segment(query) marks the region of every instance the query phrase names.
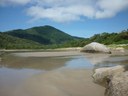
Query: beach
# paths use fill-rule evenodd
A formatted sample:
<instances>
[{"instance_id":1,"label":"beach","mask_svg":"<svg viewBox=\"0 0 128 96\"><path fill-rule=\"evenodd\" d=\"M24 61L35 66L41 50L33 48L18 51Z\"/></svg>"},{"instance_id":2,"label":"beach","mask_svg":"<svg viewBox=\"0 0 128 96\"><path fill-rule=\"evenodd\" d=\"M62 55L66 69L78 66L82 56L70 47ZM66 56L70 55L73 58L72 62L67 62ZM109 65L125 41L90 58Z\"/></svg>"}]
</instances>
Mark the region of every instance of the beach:
<instances>
[{"instance_id":1,"label":"beach","mask_svg":"<svg viewBox=\"0 0 128 96\"><path fill-rule=\"evenodd\" d=\"M16 56L27 57L52 57L65 56L75 56L85 54L78 51L62 51L60 52L26 52L18 53L14 53L12 54Z\"/></svg>"},{"instance_id":2,"label":"beach","mask_svg":"<svg viewBox=\"0 0 128 96\"><path fill-rule=\"evenodd\" d=\"M4 57L3 56L3 61L1 62L1 66L5 66L5 68L1 68L0 70L1 72L0 77L4 79L0 79L0 85L5 87L0 87L0 95L3 96L54 96L103 96L104 94L104 88L94 83L92 78L93 70L89 62L87 61L86 63L85 53L82 53L78 51L63 51L59 52L19 52L13 53L13 52ZM3 76L4 72L2 71L6 71L6 76L9 75L8 79L4 81L5 76ZM15 83L15 86L11 85ZM12 79L11 77L13 77L13 81ZM87 64L88 66L85 65Z\"/></svg>"},{"instance_id":3,"label":"beach","mask_svg":"<svg viewBox=\"0 0 128 96\"><path fill-rule=\"evenodd\" d=\"M29 92L30 95L37 96L69 96L104 96L104 88L98 85L93 83L92 74L92 70L75 70L67 69L65 70L57 71L53 71L47 72L44 74L39 74L28 79L26 83L25 84L25 91L26 89L28 93ZM35 88L36 87L38 88Z\"/></svg>"},{"instance_id":4,"label":"beach","mask_svg":"<svg viewBox=\"0 0 128 96\"><path fill-rule=\"evenodd\" d=\"M105 88L99 85L94 83L92 77L94 69L97 68L107 66L115 66L115 64L123 64L127 63L127 56L114 56L116 52L113 54L97 54L83 53L78 50L66 50L66 51L38 52L12 52L5 55L0 63L0 73L1 71L0 78L0 86L4 86L5 87L0 87L0 95L3 96L104 96Z\"/></svg>"}]
</instances>

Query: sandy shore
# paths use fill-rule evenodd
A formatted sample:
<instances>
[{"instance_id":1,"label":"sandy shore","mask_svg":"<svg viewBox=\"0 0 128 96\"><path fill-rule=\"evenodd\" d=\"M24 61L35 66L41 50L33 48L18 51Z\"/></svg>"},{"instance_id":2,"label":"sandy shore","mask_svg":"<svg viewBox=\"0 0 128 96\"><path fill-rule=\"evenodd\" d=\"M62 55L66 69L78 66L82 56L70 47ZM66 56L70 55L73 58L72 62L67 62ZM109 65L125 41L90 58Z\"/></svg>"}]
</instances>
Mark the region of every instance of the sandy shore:
<instances>
[{"instance_id":1,"label":"sandy shore","mask_svg":"<svg viewBox=\"0 0 128 96\"><path fill-rule=\"evenodd\" d=\"M20 86L13 86L10 88L9 89L9 85L5 91L3 87L0 91L0 95L3 96L104 96L104 88L92 82L93 78L92 80L91 74L92 76L92 71L90 70L71 70L66 69L68 70L56 70L50 71L43 73L36 74L27 79L23 82L22 82Z\"/></svg>"},{"instance_id":2,"label":"sandy shore","mask_svg":"<svg viewBox=\"0 0 128 96\"><path fill-rule=\"evenodd\" d=\"M37 74L32 76L23 82L20 86L12 88L12 86L9 88L8 86L6 87L10 89L9 90L2 88L0 91L0 95L2 96L104 96L105 88L101 86L94 83L93 80L92 76L93 72L93 69L68 69L64 70L55 70L47 71L44 73ZM22 51L16 50L18 51L12 50L10 54L18 57L50 57L69 56L85 56L92 64L96 64L110 58L109 57L113 55L128 55L128 51L126 50L112 50L112 54L93 54L80 52L80 50L76 50L68 49L67 50L61 49L61 51L59 50L50 50L46 52L39 52L31 51L27 52L27 50L24 51L23 49ZM15 60L16 64L18 62L21 66L23 62L28 62L26 61L22 58L21 63L21 65L20 62ZM43 62L44 64L48 65L47 62ZM52 61L48 61L50 62L49 64L53 63ZM30 63L31 66L31 62L29 62L26 64L30 65L28 64ZM34 60L33 62L38 62L36 61ZM43 63L39 61L39 60L37 61L41 63ZM59 61L58 65L60 63ZM11 62L13 61L8 61ZM57 64L55 61L54 62ZM12 64L14 64L13 62ZM3 91L3 95L2 94ZM22 52L23 51L25 52ZM62 61L61 62L62 64Z\"/></svg>"},{"instance_id":3,"label":"sandy shore","mask_svg":"<svg viewBox=\"0 0 128 96\"><path fill-rule=\"evenodd\" d=\"M104 94L105 88L94 83L93 82L93 78L91 77L93 73L92 69L88 70L87 69L83 70L75 70L68 69L64 70L56 70L48 71L44 73L39 73L41 74L34 75L28 79L23 82L22 87L19 88L21 89L15 88L11 91L9 92L14 92L13 90L17 90L17 93L9 93L10 95L11 96L16 96L19 94L20 94L19 96L104 96ZM78 50L65 51L51 52L23 52L11 53L12 55L22 57L42 57L67 56L81 56L79 55L85 56L85 58L89 59L89 61L93 64L97 64L95 63L100 62L112 55L127 55L128 52L126 51L120 51L114 50L113 49L112 54L95 54L83 53ZM5 95L8 96L10 96L9 95Z\"/></svg>"},{"instance_id":4,"label":"sandy shore","mask_svg":"<svg viewBox=\"0 0 128 96\"><path fill-rule=\"evenodd\" d=\"M91 76L92 75L92 71L90 70L73 70L69 69L71 70L52 71L47 72L44 74L39 74L32 77L27 80L24 86L26 91L29 92L28 94L36 96L104 96L104 88L92 82L93 80ZM38 88L35 88L36 87Z\"/></svg>"},{"instance_id":5,"label":"sandy shore","mask_svg":"<svg viewBox=\"0 0 128 96\"><path fill-rule=\"evenodd\" d=\"M93 84L93 80L92 76L93 72L92 69L72 69L68 68L70 69L64 69L56 70L56 69L48 71L33 75L31 77L27 78L19 85L15 87L16 86L7 86L7 88L1 88L0 93L1 96L104 96L104 92L105 88L94 83ZM62 51L60 52L28 52L14 53L10 53L16 56L19 56L24 57L20 60L22 61L16 61L15 56L14 58L15 62L21 64L19 65L23 65L23 62L28 62L27 64L31 63L28 58L23 59L25 57L44 57L63 56L71 56L82 55L86 56L84 55L88 53L82 53L78 51ZM48 65L49 62L51 63L49 64L56 63L55 61L51 61L48 59L49 61L47 62L40 62L47 65ZM10 60L9 62L12 62L13 65L15 63ZM36 61L36 63L38 63L41 61ZM33 59L33 61L31 60L33 63L34 61ZM62 63L62 60L61 62L58 63Z\"/></svg>"},{"instance_id":6,"label":"sandy shore","mask_svg":"<svg viewBox=\"0 0 128 96\"><path fill-rule=\"evenodd\" d=\"M82 53L78 51L62 51L60 52L29 52L15 53L11 53L16 56L27 57L48 57L61 56L69 56L82 55L86 53Z\"/></svg>"},{"instance_id":7,"label":"sandy shore","mask_svg":"<svg viewBox=\"0 0 128 96\"><path fill-rule=\"evenodd\" d=\"M12 54L16 56L27 57L47 57L62 56L71 56L80 55L84 55L88 56L89 54L89 56L94 54L95 53L90 54L92 53L88 53L80 52L80 48L60 48L62 49L47 50L41 50L43 51L39 50L6 50L3 52L12 52ZM103 54L106 55L128 55L128 50L122 49L111 49L112 54Z\"/></svg>"}]
</instances>

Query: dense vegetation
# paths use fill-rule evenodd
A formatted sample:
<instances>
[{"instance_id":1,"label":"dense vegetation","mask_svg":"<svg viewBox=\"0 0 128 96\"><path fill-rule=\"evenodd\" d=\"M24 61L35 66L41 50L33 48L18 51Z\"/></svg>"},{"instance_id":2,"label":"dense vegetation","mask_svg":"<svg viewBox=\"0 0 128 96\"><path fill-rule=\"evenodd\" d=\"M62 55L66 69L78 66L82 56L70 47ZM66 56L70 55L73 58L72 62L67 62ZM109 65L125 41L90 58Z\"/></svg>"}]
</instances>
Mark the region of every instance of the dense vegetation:
<instances>
[{"instance_id":1,"label":"dense vegetation","mask_svg":"<svg viewBox=\"0 0 128 96\"><path fill-rule=\"evenodd\" d=\"M124 30L124 31L117 33L110 33L110 34L105 32L101 34L97 34L92 37L88 40L93 41L94 41L108 45L111 44L128 44L128 30Z\"/></svg>"},{"instance_id":2,"label":"dense vegetation","mask_svg":"<svg viewBox=\"0 0 128 96\"><path fill-rule=\"evenodd\" d=\"M20 29L7 32L5 32L6 34L17 37L23 39L31 40L39 43L44 45L55 44L61 44L68 41L78 39L65 33L53 27L49 26L43 26L41 27L34 27L29 29L23 30Z\"/></svg>"},{"instance_id":3,"label":"dense vegetation","mask_svg":"<svg viewBox=\"0 0 128 96\"><path fill-rule=\"evenodd\" d=\"M55 48L62 47L62 44L69 41L78 40L82 39L83 38L74 37L59 30L53 27L49 26L44 26L40 27L34 27L29 29L23 30L22 29L14 30L6 32L0 32L0 48L3 49L40 49Z\"/></svg>"},{"instance_id":4,"label":"dense vegetation","mask_svg":"<svg viewBox=\"0 0 128 96\"><path fill-rule=\"evenodd\" d=\"M85 45L90 43L93 42L98 42L106 45L117 44L128 44L128 30L124 30L124 31L117 33L109 33L105 32L101 34L96 34L93 36L89 38L79 40L75 40L67 42L64 44L62 45L65 47L81 47L85 46Z\"/></svg>"},{"instance_id":5,"label":"dense vegetation","mask_svg":"<svg viewBox=\"0 0 128 96\"><path fill-rule=\"evenodd\" d=\"M93 42L97 42L108 45L113 44L128 44L128 30L125 30L121 32L117 33L109 33L105 32L101 34L96 34L93 36L89 38L82 38L74 37L63 32L53 27L49 26L45 26L41 27L36 27L24 30L18 29L20 30L16 30L5 32L0 32L0 48L3 49L41 49L54 48L71 47L80 47L84 46L89 43Z\"/></svg>"},{"instance_id":6,"label":"dense vegetation","mask_svg":"<svg viewBox=\"0 0 128 96\"><path fill-rule=\"evenodd\" d=\"M1 33L0 34L0 48L3 49L12 49L16 48L20 49L20 48L24 49L29 48L38 48L36 47L40 46L42 45L36 42L24 39L22 39L5 34Z\"/></svg>"}]
</instances>

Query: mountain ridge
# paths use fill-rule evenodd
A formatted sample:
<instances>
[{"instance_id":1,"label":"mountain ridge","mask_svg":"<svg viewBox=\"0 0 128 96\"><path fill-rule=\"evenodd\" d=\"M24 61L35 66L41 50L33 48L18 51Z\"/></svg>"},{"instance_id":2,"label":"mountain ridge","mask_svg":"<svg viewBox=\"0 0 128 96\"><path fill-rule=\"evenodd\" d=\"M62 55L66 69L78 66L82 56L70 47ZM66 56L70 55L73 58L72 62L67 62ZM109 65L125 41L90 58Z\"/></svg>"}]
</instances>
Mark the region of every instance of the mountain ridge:
<instances>
[{"instance_id":1,"label":"mountain ridge","mask_svg":"<svg viewBox=\"0 0 128 96\"><path fill-rule=\"evenodd\" d=\"M0 49L43 49L52 48L56 48L60 47L65 46L66 42L74 41L83 39L83 38L72 36L58 29L48 25L44 25L46 26L31 27L33 28L23 29L17 29L4 32L0 32Z\"/></svg>"},{"instance_id":2,"label":"mountain ridge","mask_svg":"<svg viewBox=\"0 0 128 96\"><path fill-rule=\"evenodd\" d=\"M98 42L106 45L117 44L128 44L128 29L122 31L117 33L110 33L104 32L100 34L94 34L92 37L88 38L84 38L72 36L58 29L51 26L41 26L37 27L34 27L26 29L21 29L13 30L5 32L0 32L0 49L49 49L58 48L75 47L82 47L92 42ZM127 46L126 48L128 48Z\"/></svg>"},{"instance_id":3,"label":"mountain ridge","mask_svg":"<svg viewBox=\"0 0 128 96\"><path fill-rule=\"evenodd\" d=\"M34 27L27 29L24 30L22 29L13 30L5 32L4 33L9 35L23 39L31 40L37 42L41 44L47 45L52 44L61 44L68 41L78 39L83 39L81 38L75 37L68 34L58 29L48 25L44 25L46 26Z\"/></svg>"}]
</instances>

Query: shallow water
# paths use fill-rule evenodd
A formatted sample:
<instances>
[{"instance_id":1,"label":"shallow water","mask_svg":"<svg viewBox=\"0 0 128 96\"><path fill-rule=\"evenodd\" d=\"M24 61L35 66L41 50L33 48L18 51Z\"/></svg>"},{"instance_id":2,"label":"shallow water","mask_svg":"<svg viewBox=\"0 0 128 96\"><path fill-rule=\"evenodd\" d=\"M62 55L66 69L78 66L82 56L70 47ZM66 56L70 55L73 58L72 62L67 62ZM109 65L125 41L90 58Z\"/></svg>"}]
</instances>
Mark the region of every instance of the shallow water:
<instances>
[{"instance_id":1,"label":"shallow water","mask_svg":"<svg viewBox=\"0 0 128 96\"><path fill-rule=\"evenodd\" d=\"M0 96L103 96L104 92L104 88L98 85L93 83L93 81L92 76L91 78L93 68L108 66L114 66L120 64L128 64L127 57L128 56L109 57L111 56L102 55L104 56L94 55L90 56L90 55L73 56L57 57L20 57L9 54L3 57L1 62L0 63Z\"/></svg>"}]
</instances>

